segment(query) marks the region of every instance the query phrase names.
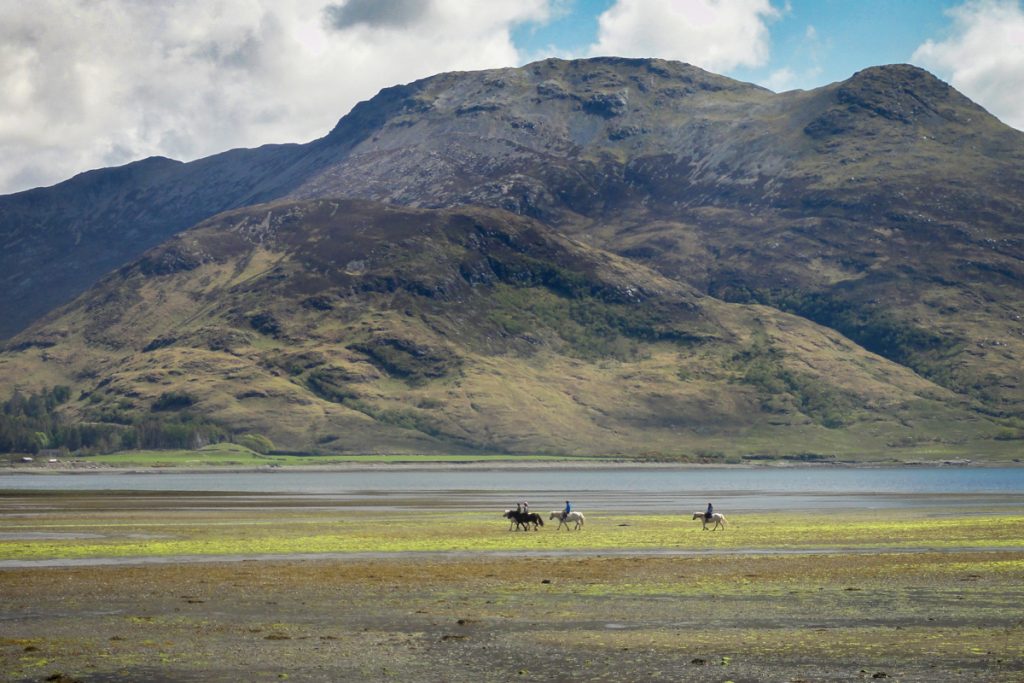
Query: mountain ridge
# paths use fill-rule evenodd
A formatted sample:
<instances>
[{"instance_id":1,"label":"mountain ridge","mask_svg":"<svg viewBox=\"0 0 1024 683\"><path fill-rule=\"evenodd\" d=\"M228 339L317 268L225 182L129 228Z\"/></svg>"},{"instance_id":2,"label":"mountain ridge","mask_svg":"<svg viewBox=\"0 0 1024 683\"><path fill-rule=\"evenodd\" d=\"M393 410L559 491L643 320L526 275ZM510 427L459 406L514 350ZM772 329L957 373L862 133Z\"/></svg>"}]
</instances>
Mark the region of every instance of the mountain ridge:
<instances>
[{"instance_id":1,"label":"mountain ridge","mask_svg":"<svg viewBox=\"0 0 1024 683\"><path fill-rule=\"evenodd\" d=\"M576 246L684 286L702 301L740 306L731 316L754 326L754 309L785 316L838 333L835 349L855 344L884 360L893 376L907 369L922 380L936 414L952 410L958 423L987 424L973 437L1024 430L1024 391L1015 371L1024 357L1023 296L1024 134L1009 128L931 74L910 65L876 66L816 90L775 93L685 65L657 60L601 58L580 61L544 60L520 68L444 74L388 89L355 107L324 137L306 144L232 151L187 164L156 159L75 179L49 190L0 198L0 233L9 247L0 258L8 293L0 333L12 334L31 318L38 321L8 342L9 353L31 354L64 344L52 327L70 308L38 317L105 269L147 267L152 278L191 262L188 256L159 250L163 262L147 252L183 228L226 211L273 211L277 203L370 200L373 213L404 221L402 211L443 211L468 207L531 219ZM798 340L774 331L759 336L758 350L734 347L735 362L715 355L716 383L735 381L729 363L758 366L750 373L760 412L781 400L789 414L805 414L807 383L790 366ZM595 306L606 314L608 303L592 293L563 295L559 302L509 323L514 327ZM549 339L559 368L595 338L592 326L609 324L588 319L573 341ZM837 402L854 414L869 402L860 388ZM216 333L229 337L255 328L243 316ZM407 274L394 274L389 287L431 288ZM497 311L523 293L497 288ZM67 257L87 257L77 270L57 252L79 240ZM374 352L383 357L404 348L405 338ZM520 339L506 353L527 356L531 346ZM86 181L110 185L106 193L81 191ZM918 427L889 439L926 439ZM37 293L49 270L58 287ZM846 431L863 421L834 418ZM439 309L427 318L450 321L452 315ZM543 249L535 258L557 270ZM861 369L857 386L875 382ZM832 398L850 393L832 386ZM737 392L718 384L723 397ZM763 341L784 338L788 347ZM320 271L345 266L320 263Z\"/></svg>"}]
</instances>

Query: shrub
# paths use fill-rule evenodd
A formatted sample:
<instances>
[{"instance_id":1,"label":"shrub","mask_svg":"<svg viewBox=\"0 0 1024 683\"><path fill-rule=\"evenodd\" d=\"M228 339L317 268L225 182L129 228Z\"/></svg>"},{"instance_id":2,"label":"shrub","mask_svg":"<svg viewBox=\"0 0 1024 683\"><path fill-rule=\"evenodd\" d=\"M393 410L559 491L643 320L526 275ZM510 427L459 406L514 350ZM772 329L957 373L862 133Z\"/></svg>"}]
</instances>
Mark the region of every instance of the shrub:
<instances>
[{"instance_id":1,"label":"shrub","mask_svg":"<svg viewBox=\"0 0 1024 683\"><path fill-rule=\"evenodd\" d=\"M274 449L274 444L269 438L260 434L249 433L235 438L235 443L250 449L255 452L262 454L267 454Z\"/></svg>"},{"instance_id":2,"label":"shrub","mask_svg":"<svg viewBox=\"0 0 1024 683\"><path fill-rule=\"evenodd\" d=\"M180 410L189 407L195 403L194 398L190 395L184 392L171 391L161 394L153 403L151 410L155 412Z\"/></svg>"}]
</instances>

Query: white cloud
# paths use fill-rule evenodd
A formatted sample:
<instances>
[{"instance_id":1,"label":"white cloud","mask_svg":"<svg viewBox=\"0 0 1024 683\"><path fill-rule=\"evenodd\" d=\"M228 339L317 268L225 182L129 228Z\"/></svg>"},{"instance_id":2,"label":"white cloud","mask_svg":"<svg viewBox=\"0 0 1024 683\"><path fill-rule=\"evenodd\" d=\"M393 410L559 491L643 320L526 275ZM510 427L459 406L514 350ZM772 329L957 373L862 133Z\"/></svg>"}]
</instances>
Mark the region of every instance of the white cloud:
<instances>
[{"instance_id":1,"label":"white cloud","mask_svg":"<svg viewBox=\"0 0 1024 683\"><path fill-rule=\"evenodd\" d=\"M980 0L965 3L947 11L953 22L948 37L942 40L929 40L916 49L912 58L914 62L933 71L973 100L980 102L992 113L1011 126L1024 131L1024 12L1018 0Z\"/></svg>"},{"instance_id":2,"label":"white cloud","mask_svg":"<svg viewBox=\"0 0 1024 683\"><path fill-rule=\"evenodd\" d=\"M519 22L545 22L560 0L353 0L167 0L159 3L134 0L35 0L31 2L0 2L0 90L5 96L0 115L0 193L57 182L77 172L158 154L186 160L241 146L303 141L324 135L357 101L373 96L381 88L445 71L517 65L520 59L509 32ZM391 14L379 12L385 3Z\"/></svg>"},{"instance_id":3,"label":"white cloud","mask_svg":"<svg viewBox=\"0 0 1024 683\"><path fill-rule=\"evenodd\" d=\"M772 71L767 78L760 84L769 89L776 92L782 92L794 89L798 86L798 76L793 70L787 67L785 67Z\"/></svg>"},{"instance_id":4,"label":"white cloud","mask_svg":"<svg viewBox=\"0 0 1024 683\"><path fill-rule=\"evenodd\" d=\"M777 67L771 70L767 76L757 81L761 85L777 92L783 92L796 89L811 89L819 86L823 72L821 55L824 49L823 42L816 27L812 25L807 25L803 33L803 41L800 43L796 58L791 58L792 62L799 64L797 68L789 65Z\"/></svg>"},{"instance_id":5,"label":"white cloud","mask_svg":"<svg viewBox=\"0 0 1024 683\"><path fill-rule=\"evenodd\" d=\"M810 64L802 68L795 70L789 67L783 67L773 70L764 78L755 82L775 92L783 92L798 89L811 89L819 87L822 79L823 69L815 64Z\"/></svg>"},{"instance_id":6,"label":"white cloud","mask_svg":"<svg viewBox=\"0 0 1024 683\"><path fill-rule=\"evenodd\" d=\"M638 57L658 57L688 62L714 72L723 72L742 66L755 68L768 62L770 47L769 22L779 17L781 13L766 0L618 0L599 17L598 41L590 48L590 54Z\"/></svg>"}]
</instances>

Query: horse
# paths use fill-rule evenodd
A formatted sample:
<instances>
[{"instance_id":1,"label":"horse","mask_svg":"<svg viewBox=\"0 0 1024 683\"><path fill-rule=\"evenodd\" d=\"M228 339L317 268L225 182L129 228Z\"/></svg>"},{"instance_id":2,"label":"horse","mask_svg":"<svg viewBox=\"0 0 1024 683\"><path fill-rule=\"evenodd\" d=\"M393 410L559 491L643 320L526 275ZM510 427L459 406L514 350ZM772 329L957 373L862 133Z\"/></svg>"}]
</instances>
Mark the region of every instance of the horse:
<instances>
[{"instance_id":1,"label":"horse","mask_svg":"<svg viewBox=\"0 0 1024 683\"><path fill-rule=\"evenodd\" d=\"M506 509L502 516L510 520L509 531L513 530L513 526L519 527L520 523L515 517L515 516L518 511L514 509Z\"/></svg>"},{"instance_id":2,"label":"horse","mask_svg":"<svg viewBox=\"0 0 1024 683\"><path fill-rule=\"evenodd\" d=\"M502 515L511 520L515 524L517 528L522 527L523 530L529 530L530 525L533 524L533 530L538 530L539 527L545 525L540 514L519 511L509 509Z\"/></svg>"},{"instance_id":3,"label":"horse","mask_svg":"<svg viewBox=\"0 0 1024 683\"><path fill-rule=\"evenodd\" d=\"M703 512L695 512L693 515L693 520L702 519L703 530L707 530L707 523L712 520L715 524L711 531L717 530L719 526L726 527L726 517L720 513L713 513L709 521Z\"/></svg>"},{"instance_id":4,"label":"horse","mask_svg":"<svg viewBox=\"0 0 1024 683\"><path fill-rule=\"evenodd\" d=\"M585 519L583 514L577 511L570 511L567 516L562 510L555 510L550 513L549 520L559 519L558 530L564 524L569 531L569 523L575 523L574 529L579 530L584 525Z\"/></svg>"}]
</instances>

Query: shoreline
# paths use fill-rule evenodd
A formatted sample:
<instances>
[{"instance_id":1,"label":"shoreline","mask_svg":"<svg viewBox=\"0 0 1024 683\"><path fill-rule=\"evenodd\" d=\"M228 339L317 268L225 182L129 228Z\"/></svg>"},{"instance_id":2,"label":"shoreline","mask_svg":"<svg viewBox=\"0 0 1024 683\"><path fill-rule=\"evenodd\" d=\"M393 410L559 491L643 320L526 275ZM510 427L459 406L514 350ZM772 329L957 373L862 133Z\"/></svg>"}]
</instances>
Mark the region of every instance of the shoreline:
<instances>
[{"instance_id":1,"label":"shoreline","mask_svg":"<svg viewBox=\"0 0 1024 683\"><path fill-rule=\"evenodd\" d=\"M1015 469L1024 466L1021 462L988 462L955 460L935 461L867 462L809 462L777 461L750 463L681 463L617 460L598 461L564 460L517 462L513 460L452 462L438 461L413 462L409 461L389 462L340 462L304 465L201 465L197 466L155 465L122 466L97 463L62 463L56 466L47 464L21 464L0 468L0 474L39 476L63 474L79 475L102 474L228 474L233 473L270 474L304 472L415 471L497 471L613 470L778 470L823 469Z\"/></svg>"}]
</instances>

